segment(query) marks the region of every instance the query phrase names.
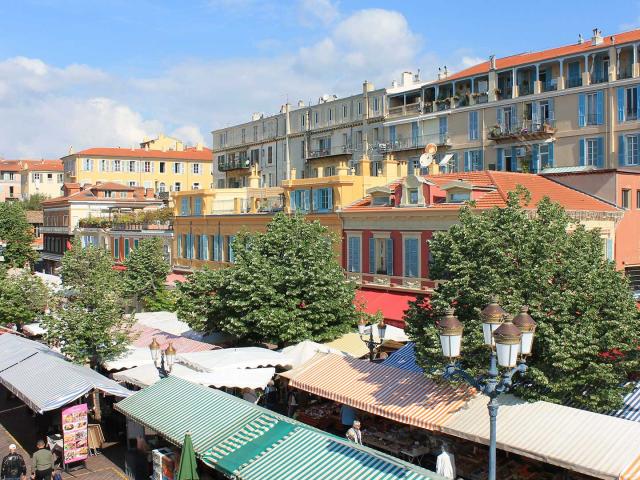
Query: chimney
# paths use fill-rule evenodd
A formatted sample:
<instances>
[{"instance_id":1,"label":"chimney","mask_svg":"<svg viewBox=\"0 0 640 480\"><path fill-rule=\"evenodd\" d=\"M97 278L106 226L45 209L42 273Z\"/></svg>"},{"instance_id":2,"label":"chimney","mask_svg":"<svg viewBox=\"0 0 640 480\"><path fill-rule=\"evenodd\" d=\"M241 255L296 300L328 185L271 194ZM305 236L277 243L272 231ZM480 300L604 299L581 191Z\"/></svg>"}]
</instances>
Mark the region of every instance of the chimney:
<instances>
[{"instance_id":1,"label":"chimney","mask_svg":"<svg viewBox=\"0 0 640 480\"><path fill-rule=\"evenodd\" d=\"M438 80L441 80L442 78L442 71L441 67L438 67L438 72L437 76Z\"/></svg>"},{"instance_id":2,"label":"chimney","mask_svg":"<svg viewBox=\"0 0 640 480\"><path fill-rule=\"evenodd\" d=\"M145 196L145 188L142 186L135 186L137 187L133 187L134 193L133 191L133 196L139 198L141 198Z\"/></svg>"},{"instance_id":3,"label":"chimney","mask_svg":"<svg viewBox=\"0 0 640 480\"><path fill-rule=\"evenodd\" d=\"M599 45L603 42L603 38L602 37L601 32L598 28L594 28L593 31L593 35L591 41L592 45Z\"/></svg>"},{"instance_id":4,"label":"chimney","mask_svg":"<svg viewBox=\"0 0 640 480\"><path fill-rule=\"evenodd\" d=\"M154 198L154 189L152 188L146 188L145 193L145 197L148 198Z\"/></svg>"},{"instance_id":5,"label":"chimney","mask_svg":"<svg viewBox=\"0 0 640 480\"><path fill-rule=\"evenodd\" d=\"M305 103L301 100L299 100L297 104L298 107L301 108L305 106Z\"/></svg>"},{"instance_id":6,"label":"chimney","mask_svg":"<svg viewBox=\"0 0 640 480\"><path fill-rule=\"evenodd\" d=\"M496 60L495 55L490 55L489 60L489 69L491 70L495 70L496 68Z\"/></svg>"},{"instance_id":7,"label":"chimney","mask_svg":"<svg viewBox=\"0 0 640 480\"><path fill-rule=\"evenodd\" d=\"M448 70L446 64L444 67L444 77L447 78L448 76Z\"/></svg>"},{"instance_id":8,"label":"chimney","mask_svg":"<svg viewBox=\"0 0 640 480\"><path fill-rule=\"evenodd\" d=\"M414 73L406 71L401 74L401 86L408 86L412 84L413 74Z\"/></svg>"},{"instance_id":9,"label":"chimney","mask_svg":"<svg viewBox=\"0 0 640 480\"><path fill-rule=\"evenodd\" d=\"M370 92L374 90L374 85L370 82L366 80L363 83L363 92Z\"/></svg>"},{"instance_id":10,"label":"chimney","mask_svg":"<svg viewBox=\"0 0 640 480\"><path fill-rule=\"evenodd\" d=\"M68 152L69 155L73 154L74 152L73 146L70 146Z\"/></svg>"},{"instance_id":11,"label":"chimney","mask_svg":"<svg viewBox=\"0 0 640 480\"><path fill-rule=\"evenodd\" d=\"M149 151L149 144L147 143L145 143L144 149L145 151Z\"/></svg>"},{"instance_id":12,"label":"chimney","mask_svg":"<svg viewBox=\"0 0 640 480\"><path fill-rule=\"evenodd\" d=\"M201 142L197 142L199 143L196 143L196 150L199 151L203 151L203 144Z\"/></svg>"},{"instance_id":13,"label":"chimney","mask_svg":"<svg viewBox=\"0 0 640 480\"><path fill-rule=\"evenodd\" d=\"M584 39L581 33L580 35L579 33L578 38L578 44L580 44L580 45L584 43Z\"/></svg>"},{"instance_id":14,"label":"chimney","mask_svg":"<svg viewBox=\"0 0 640 480\"><path fill-rule=\"evenodd\" d=\"M262 118L262 114L258 112L254 112L251 116L251 120L254 121L260 120Z\"/></svg>"},{"instance_id":15,"label":"chimney","mask_svg":"<svg viewBox=\"0 0 640 480\"><path fill-rule=\"evenodd\" d=\"M79 183L65 183L62 188L63 192L63 196L68 197L68 196L81 191L81 187Z\"/></svg>"}]
</instances>

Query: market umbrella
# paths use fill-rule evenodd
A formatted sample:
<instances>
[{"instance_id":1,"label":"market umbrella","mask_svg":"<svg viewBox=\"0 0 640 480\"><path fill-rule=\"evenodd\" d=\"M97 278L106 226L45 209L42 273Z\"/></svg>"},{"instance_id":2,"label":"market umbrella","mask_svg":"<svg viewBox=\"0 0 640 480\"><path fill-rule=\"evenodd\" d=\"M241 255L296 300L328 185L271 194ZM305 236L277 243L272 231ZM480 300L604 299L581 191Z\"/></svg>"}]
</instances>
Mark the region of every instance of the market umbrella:
<instances>
[{"instance_id":1,"label":"market umbrella","mask_svg":"<svg viewBox=\"0 0 640 480\"><path fill-rule=\"evenodd\" d=\"M200 480L197 471L197 462L191 438L190 432L186 432L184 440L180 460L179 469L175 480Z\"/></svg>"}]
</instances>

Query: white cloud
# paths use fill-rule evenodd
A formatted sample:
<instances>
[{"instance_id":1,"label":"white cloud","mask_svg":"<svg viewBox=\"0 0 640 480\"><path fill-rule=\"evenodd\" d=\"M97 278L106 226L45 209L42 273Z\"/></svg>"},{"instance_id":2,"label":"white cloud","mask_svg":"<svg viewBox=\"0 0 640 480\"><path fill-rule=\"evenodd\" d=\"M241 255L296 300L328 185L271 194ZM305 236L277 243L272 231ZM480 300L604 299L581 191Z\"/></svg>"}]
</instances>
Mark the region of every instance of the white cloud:
<instances>
[{"instance_id":1,"label":"white cloud","mask_svg":"<svg viewBox=\"0 0 640 480\"><path fill-rule=\"evenodd\" d=\"M327 26L336 20L339 15L338 4L329 0L299 0L299 19L303 25L314 26L319 21L321 25Z\"/></svg>"},{"instance_id":2,"label":"white cloud","mask_svg":"<svg viewBox=\"0 0 640 480\"><path fill-rule=\"evenodd\" d=\"M249 120L251 112L275 113L287 100L294 105L299 100L315 102L324 92L342 96L359 92L364 79L371 81L378 87L386 86L403 71L422 68L424 78L432 78L439 65L448 64L450 71L468 66L478 60L470 50L454 52L450 63L424 51L422 37L412 30L405 17L398 12L380 9L359 10L348 16L341 16L335 2L323 0L301 0L300 8L325 7L319 22L332 22L325 35L293 52L282 50L258 53L252 58L234 58L219 60L192 59L147 76L122 77L85 65L52 66L39 59L18 57L0 61L0 118L9 119L0 130L0 155L7 158L20 156L57 157L64 155L72 144L76 150L91 146L129 146L163 131L183 139L189 143L211 143L210 130ZM241 0L240 7L248 8L253 0ZM234 8L229 0L216 0L226 4Z\"/></svg>"}]
</instances>

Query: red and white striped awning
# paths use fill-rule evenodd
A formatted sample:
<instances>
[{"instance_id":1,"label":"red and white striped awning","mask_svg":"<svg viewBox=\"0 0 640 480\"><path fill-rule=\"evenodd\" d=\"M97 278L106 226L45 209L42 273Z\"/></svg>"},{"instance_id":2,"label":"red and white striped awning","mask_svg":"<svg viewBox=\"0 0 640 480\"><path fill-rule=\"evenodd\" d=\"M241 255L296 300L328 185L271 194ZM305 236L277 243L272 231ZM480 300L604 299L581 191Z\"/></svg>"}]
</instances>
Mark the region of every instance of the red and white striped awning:
<instances>
[{"instance_id":1,"label":"red and white striped awning","mask_svg":"<svg viewBox=\"0 0 640 480\"><path fill-rule=\"evenodd\" d=\"M451 415L463 407L473 394L473 390L463 389L456 389L446 384L439 385L419 374L362 360L345 357L333 354L318 353L304 365L282 375L290 379L290 386L377 415L406 424L431 430L439 430L441 425L447 421Z\"/></svg>"},{"instance_id":2,"label":"red and white striped awning","mask_svg":"<svg viewBox=\"0 0 640 480\"><path fill-rule=\"evenodd\" d=\"M619 480L640 480L640 454L624 471L624 472L619 475Z\"/></svg>"}]
</instances>

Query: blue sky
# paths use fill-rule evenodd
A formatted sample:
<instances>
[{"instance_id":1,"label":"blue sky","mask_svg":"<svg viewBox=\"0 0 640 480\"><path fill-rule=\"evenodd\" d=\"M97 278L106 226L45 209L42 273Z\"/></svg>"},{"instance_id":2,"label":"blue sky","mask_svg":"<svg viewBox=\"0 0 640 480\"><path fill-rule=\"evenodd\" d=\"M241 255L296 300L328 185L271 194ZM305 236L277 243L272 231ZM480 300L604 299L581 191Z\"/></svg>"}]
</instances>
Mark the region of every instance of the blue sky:
<instances>
[{"instance_id":1,"label":"blue sky","mask_svg":"<svg viewBox=\"0 0 640 480\"><path fill-rule=\"evenodd\" d=\"M0 0L0 117L14 119L0 131L0 157L60 157L72 146L77 150L88 146L133 145L143 136L162 131L184 137L188 142L210 141L210 129L246 120L253 111L275 113L286 99L316 100L324 93L343 95L359 91L363 79L384 87L403 70L421 69L423 79L431 78L441 64L454 71L486 59L489 54L506 55L572 43L580 32L587 38L595 25L606 35L640 26L640 2L610 0L606 3L591 1L482 2L323 0L185 0L181 1L105 0Z\"/></svg>"}]
</instances>

